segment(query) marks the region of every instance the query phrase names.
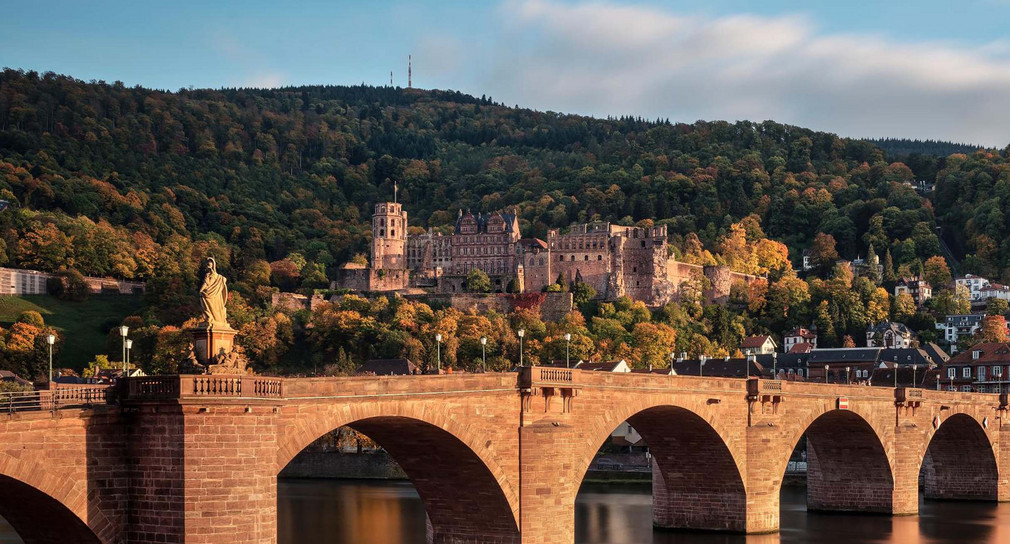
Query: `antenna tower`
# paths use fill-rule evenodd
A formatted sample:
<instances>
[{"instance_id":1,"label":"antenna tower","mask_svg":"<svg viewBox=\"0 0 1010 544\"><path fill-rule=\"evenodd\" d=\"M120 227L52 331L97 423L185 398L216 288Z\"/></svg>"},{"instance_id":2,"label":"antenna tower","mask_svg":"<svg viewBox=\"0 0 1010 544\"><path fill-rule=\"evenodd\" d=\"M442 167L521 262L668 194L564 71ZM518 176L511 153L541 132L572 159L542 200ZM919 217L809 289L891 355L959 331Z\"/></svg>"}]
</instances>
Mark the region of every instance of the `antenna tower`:
<instances>
[{"instance_id":1,"label":"antenna tower","mask_svg":"<svg viewBox=\"0 0 1010 544\"><path fill-rule=\"evenodd\" d=\"M393 73L394 72L390 71L390 87L393 87Z\"/></svg>"},{"instance_id":2,"label":"antenna tower","mask_svg":"<svg viewBox=\"0 0 1010 544\"><path fill-rule=\"evenodd\" d=\"M412 88L412 55L408 55L408 88Z\"/></svg>"}]
</instances>

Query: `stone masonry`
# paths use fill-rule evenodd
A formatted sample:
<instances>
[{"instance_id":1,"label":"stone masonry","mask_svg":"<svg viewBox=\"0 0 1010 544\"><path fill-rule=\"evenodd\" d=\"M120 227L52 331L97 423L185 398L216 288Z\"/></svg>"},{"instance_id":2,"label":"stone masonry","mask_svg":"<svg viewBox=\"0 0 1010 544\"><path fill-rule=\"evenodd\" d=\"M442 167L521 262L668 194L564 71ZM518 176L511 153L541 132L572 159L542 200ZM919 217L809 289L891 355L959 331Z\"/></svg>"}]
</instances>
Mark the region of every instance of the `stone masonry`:
<instances>
[{"instance_id":1,"label":"stone masonry","mask_svg":"<svg viewBox=\"0 0 1010 544\"><path fill-rule=\"evenodd\" d=\"M806 435L809 508L903 515L917 514L920 471L928 498L1010 501L1010 427L1002 424L1008 412L1006 395L634 373L616 374L530 366L516 373L464 374L421 376L285 379L248 376L166 376L129 379L114 396L117 402L78 409L12 412L0 420L0 510L27 543L276 543L277 475L301 450L326 433L345 425L364 433L390 453L416 487L429 517L428 541L439 544L571 544L574 539L574 503L580 484L599 448L621 422L628 421L646 438L654 457L654 522L658 527L762 533L778 531L780 489L789 457Z\"/></svg>"}]
</instances>

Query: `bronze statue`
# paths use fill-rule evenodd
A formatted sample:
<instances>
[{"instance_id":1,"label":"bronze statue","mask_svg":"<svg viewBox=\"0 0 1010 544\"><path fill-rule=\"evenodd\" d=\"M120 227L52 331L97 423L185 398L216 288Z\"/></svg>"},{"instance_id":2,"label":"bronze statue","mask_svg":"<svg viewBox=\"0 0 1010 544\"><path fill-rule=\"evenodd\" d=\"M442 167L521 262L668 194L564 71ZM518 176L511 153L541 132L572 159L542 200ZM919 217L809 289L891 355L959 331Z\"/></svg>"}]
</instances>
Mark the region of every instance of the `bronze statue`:
<instances>
[{"instance_id":1,"label":"bronze statue","mask_svg":"<svg viewBox=\"0 0 1010 544\"><path fill-rule=\"evenodd\" d=\"M203 320L209 328L230 328L227 321L226 303L228 295L226 278L217 272L215 258L209 257L204 261L203 270L203 278L199 293Z\"/></svg>"}]
</instances>

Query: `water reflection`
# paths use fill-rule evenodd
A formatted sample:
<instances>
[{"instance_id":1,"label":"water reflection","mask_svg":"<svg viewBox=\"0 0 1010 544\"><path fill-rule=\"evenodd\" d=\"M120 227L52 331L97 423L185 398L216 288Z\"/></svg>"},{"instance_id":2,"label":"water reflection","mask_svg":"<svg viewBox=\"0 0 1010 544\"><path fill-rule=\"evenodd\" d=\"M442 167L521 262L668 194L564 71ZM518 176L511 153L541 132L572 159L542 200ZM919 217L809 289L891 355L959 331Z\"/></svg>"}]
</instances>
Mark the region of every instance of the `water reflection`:
<instances>
[{"instance_id":1,"label":"water reflection","mask_svg":"<svg viewBox=\"0 0 1010 544\"><path fill-rule=\"evenodd\" d=\"M648 485L622 486L608 485L584 485L576 503L576 542L580 544L803 544L814 542L828 544L876 543L885 544L1010 544L1010 503L920 501L920 516L900 516L806 513L804 489L784 488L782 496L781 533L769 535L730 535L715 533L654 531L651 524L651 492ZM284 480L279 483L278 496L279 544L423 544L425 540L425 516L422 503L410 483L336 480ZM22 544L20 540L0 517L0 544Z\"/></svg>"}]
</instances>

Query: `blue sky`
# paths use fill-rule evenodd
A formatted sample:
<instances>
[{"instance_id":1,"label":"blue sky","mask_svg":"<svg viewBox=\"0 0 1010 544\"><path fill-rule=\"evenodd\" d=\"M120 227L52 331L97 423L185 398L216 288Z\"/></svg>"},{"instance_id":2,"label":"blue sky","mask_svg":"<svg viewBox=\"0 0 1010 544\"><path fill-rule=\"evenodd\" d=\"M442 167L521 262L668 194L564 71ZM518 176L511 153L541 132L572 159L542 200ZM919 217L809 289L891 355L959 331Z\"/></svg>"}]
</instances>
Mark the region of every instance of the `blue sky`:
<instances>
[{"instance_id":1,"label":"blue sky","mask_svg":"<svg viewBox=\"0 0 1010 544\"><path fill-rule=\"evenodd\" d=\"M406 84L406 55L414 54L414 86L456 89L523 106L600 116L630 114L689 122L699 119L772 119L853 136L885 136L951 139L1004 147L1010 140L1010 109L1003 106L1010 93L1010 0L916 1L869 1L727 0L664 2L532 0L409 2L236 2L209 7L203 2L0 2L5 19L0 37L0 66L61 72L86 80L101 79L160 88L326 84L388 84L391 69L397 85Z\"/></svg>"}]
</instances>

